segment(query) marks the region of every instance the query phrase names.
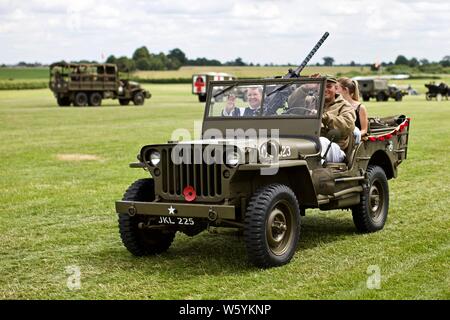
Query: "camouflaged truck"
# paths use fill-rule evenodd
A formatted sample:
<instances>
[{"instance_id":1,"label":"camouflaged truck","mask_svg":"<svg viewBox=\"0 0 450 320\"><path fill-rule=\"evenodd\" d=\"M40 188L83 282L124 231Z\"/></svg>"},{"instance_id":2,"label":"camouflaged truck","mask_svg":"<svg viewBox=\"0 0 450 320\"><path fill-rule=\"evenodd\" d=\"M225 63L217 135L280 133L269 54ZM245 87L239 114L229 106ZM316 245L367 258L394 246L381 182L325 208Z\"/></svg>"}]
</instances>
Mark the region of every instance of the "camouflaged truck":
<instances>
[{"instance_id":1,"label":"camouflaged truck","mask_svg":"<svg viewBox=\"0 0 450 320\"><path fill-rule=\"evenodd\" d=\"M136 105L143 105L146 99L151 97L149 91L143 89L139 83L125 79L120 79L117 64L80 64L61 62L50 65L50 74L49 87L54 94L60 107L70 106L72 104L75 106L100 106L103 99L118 99L121 105L128 105L131 101Z\"/></svg>"},{"instance_id":2,"label":"camouflaged truck","mask_svg":"<svg viewBox=\"0 0 450 320\"><path fill-rule=\"evenodd\" d=\"M141 168L150 176L136 181L128 188L122 200L116 202L121 239L128 250L136 256L159 254L169 249L177 231L193 236L210 227L238 228L242 231L249 260L256 266L265 268L279 266L289 262L295 253L301 232L300 221L308 209L317 208L321 210L347 209L351 212L356 229L363 233L381 230L385 225L389 208L389 180L397 177L399 165L406 159L410 119L405 116L395 116L384 118L370 118L368 136L357 145L352 138L343 163L330 163L325 161L327 150L322 150L319 142L326 78L297 77L289 79L211 81L208 90L201 139L192 141L170 141L166 144L145 145L140 151L137 162L129 165L133 168ZM261 105L253 115L246 117L245 112L231 116L223 116L223 111L233 90L250 91L256 88L262 93ZM246 110L249 100L233 97L237 107ZM305 92L303 99L288 99L297 89ZM340 134L334 131L329 138L334 141Z\"/></svg>"}]
</instances>

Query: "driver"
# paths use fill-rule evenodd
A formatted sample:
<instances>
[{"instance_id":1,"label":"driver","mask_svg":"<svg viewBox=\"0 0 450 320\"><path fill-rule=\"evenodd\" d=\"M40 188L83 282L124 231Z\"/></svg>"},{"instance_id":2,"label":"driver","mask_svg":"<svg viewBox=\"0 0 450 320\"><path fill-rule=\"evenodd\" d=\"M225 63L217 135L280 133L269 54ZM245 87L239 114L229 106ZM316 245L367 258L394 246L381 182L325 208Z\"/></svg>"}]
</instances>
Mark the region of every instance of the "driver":
<instances>
[{"instance_id":1,"label":"driver","mask_svg":"<svg viewBox=\"0 0 450 320\"><path fill-rule=\"evenodd\" d=\"M230 94L227 98L227 101L225 107L222 111L222 116L244 116L248 117L255 116L257 112L261 105L262 99L262 94L263 90L261 86L256 86L254 87L248 87L246 94L247 100L249 105L245 108L238 108L236 105L236 97L234 94Z\"/></svg>"},{"instance_id":2,"label":"driver","mask_svg":"<svg viewBox=\"0 0 450 320\"><path fill-rule=\"evenodd\" d=\"M255 116L257 112L261 105L262 97L262 87L258 86L259 87L251 87L247 89L247 93L246 93L249 106L244 109L243 116Z\"/></svg>"}]
</instances>

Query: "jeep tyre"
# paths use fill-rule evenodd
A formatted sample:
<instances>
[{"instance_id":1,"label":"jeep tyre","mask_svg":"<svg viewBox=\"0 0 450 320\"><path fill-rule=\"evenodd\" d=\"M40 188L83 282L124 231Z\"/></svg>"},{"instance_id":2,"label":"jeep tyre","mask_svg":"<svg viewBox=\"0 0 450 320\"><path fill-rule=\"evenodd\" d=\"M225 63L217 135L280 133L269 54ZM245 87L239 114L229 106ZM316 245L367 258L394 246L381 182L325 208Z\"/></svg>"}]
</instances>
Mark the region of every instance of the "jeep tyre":
<instances>
[{"instance_id":1,"label":"jeep tyre","mask_svg":"<svg viewBox=\"0 0 450 320\"><path fill-rule=\"evenodd\" d=\"M88 97L86 93L82 92L78 92L75 94L74 101L74 106L86 106L88 102Z\"/></svg>"},{"instance_id":2,"label":"jeep tyre","mask_svg":"<svg viewBox=\"0 0 450 320\"><path fill-rule=\"evenodd\" d=\"M389 207L389 193L388 182L384 171L381 167L370 165L367 170L367 185L365 185L362 193L361 194L360 203L352 208L352 214L354 223L358 231L366 233L374 232L383 229L386 221Z\"/></svg>"},{"instance_id":3,"label":"jeep tyre","mask_svg":"<svg viewBox=\"0 0 450 320\"><path fill-rule=\"evenodd\" d=\"M295 253L297 246L300 233L300 214L299 205L296 197L292 190L285 185L277 184L272 184L260 188L252 197L248 205L244 221L244 238L249 259L256 267L266 268L280 266L289 262Z\"/></svg>"},{"instance_id":4,"label":"jeep tyre","mask_svg":"<svg viewBox=\"0 0 450 320\"><path fill-rule=\"evenodd\" d=\"M143 105L145 101L145 98L143 93L141 92L137 92L133 97L133 101L134 105Z\"/></svg>"},{"instance_id":5,"label":"jeep tyre","mask_svg":"<svg viewBox=\"0 0 450 320\"><path fill-rule=\"evenodd\" d=\"M89 99L89 106L100 106L102 102L102 95L99 93L97 92L93 92L95 93L90 94Z\"/></svg>"},{"instance_id":6,"label":"jeep tyre","mask_svg":"<svg viewBox=\"0 0 450 320\"><path fill-rule=\"evenodd\" d=\"M395 96L395 100L399 102L402 101L403 97L403 94L400 92L396 92Z\"/></svg>"},{"instance_id":7,"label":"jeep tyre","mask_svg":"<svg viewBox=\"0 0 450 320\"><path fill-rule=\"evenodd\" d=\"M176 231L168 229L157 229L139 228L140 223L144 224L148 222L149 217L147 216L137 214L133 216L126 214L119 214L119 230L122 241L125 247L135 256L141 256L157 254L167 251L174 239ZM154 183L153 179L141 179L136 181L129 187L124 195L123 200L132 201L138 201L149 202L154 200Z\"/></svg>"}]
</instances>

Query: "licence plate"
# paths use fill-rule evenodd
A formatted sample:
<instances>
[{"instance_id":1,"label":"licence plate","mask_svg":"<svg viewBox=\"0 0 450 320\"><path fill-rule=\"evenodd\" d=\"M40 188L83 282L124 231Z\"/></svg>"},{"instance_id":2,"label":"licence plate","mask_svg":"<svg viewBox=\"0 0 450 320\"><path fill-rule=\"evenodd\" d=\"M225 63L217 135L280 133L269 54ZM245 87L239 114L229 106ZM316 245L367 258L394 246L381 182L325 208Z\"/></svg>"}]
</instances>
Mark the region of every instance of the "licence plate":
<instances>
[{"instance_id":1,"label":"licence plate","mask_svg":"<svg viewBox=\"0 0 450 320\"><path fill-rule=\"evenodd\" d=\"M159 224L178 225L194 225L194 220L193 218L175 217L170 217L160 216L158 222Z\"/></svg>"}]
</instances>

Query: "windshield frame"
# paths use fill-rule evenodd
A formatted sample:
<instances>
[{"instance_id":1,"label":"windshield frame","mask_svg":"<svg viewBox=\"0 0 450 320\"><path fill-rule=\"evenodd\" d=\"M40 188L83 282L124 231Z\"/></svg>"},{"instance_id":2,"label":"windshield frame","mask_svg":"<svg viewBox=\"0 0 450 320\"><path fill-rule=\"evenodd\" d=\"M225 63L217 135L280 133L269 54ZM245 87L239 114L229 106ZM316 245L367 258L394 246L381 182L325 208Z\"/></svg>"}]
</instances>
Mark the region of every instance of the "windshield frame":
<instances>
[{"instance_id":1,"label":"windshield frame","mask_svg":"<svg viewBox=\"0 0 450 320\"><path fill-rule=\"evenodd\" d=\"M324 106L324 94L326 82L326 78L320 77L315 78L305 77L300 77L296 78L285 79L281 78L261 79L232 80L226 81L209 81L207 91L207 99L205 107L203 121L228 121L253 120L302 119L320 119ZM263 108L266 96L266 91L267 85L305 84L316 83L320 85L319 97L321 98L317 113L315 116L293 115L284 115L280 114L268 115L262 115ZM215 116L209 116L211 105L211 99L213 95L213 90L214 86L232 87L243 86L252 86L254 85L263 85L263 90L261 104L259 108L257 116L243 116L237 117ZM226 88L224 92L228 91Z\"/></svg>"}]
</instances>

